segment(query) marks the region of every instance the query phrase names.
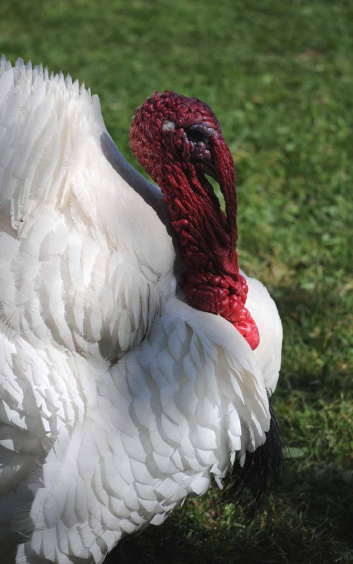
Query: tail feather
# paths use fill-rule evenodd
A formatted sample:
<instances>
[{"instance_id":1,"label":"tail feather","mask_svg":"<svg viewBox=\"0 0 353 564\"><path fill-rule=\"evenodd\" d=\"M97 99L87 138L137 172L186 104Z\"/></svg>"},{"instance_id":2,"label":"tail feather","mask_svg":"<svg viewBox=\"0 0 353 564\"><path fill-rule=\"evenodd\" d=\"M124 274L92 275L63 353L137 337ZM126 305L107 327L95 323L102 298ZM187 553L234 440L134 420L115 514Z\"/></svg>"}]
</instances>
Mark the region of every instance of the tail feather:
<instances>
[{"instance_id":1,"label":"tail feather","mask_svg":"<svg viewBox=\"0 0 353 564\"><path fill-rule=\"evenodd\" d=\"M247 452L245 462L243 466L236 462L230 475L222 497L228 502L239 502L246 512L254 513L258 507L265 494L277 488L281 480L283 472L283 443L282 436L276 416L270 400L269 403L271 418L270 428L266 435L266 441L253 452Z\"/></svg>"}]
</instances>

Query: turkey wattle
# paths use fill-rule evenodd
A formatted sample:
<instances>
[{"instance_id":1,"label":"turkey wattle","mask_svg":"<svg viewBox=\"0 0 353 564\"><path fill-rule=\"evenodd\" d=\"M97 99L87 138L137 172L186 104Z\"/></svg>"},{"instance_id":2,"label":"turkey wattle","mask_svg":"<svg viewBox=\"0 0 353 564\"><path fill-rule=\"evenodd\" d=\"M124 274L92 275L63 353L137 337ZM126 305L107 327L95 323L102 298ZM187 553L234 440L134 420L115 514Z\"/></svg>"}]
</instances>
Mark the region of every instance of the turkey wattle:
<instances>
[{"instance_id":1,"label":"turkey wattle","mask_svg":"<svg viewBox=\"0 0 353 564\"><path fill-rule=\"evenodd\" d=\"M248 288L245 278L239 272L236 244L237 238L235 176L233 158L221 134L219 123L210 108L198 99L186 97L167 91L162 94L156 93L136 111L130 132L132 150L139 161L161 188L168 206L173 228L179 237L181 256L186 269L182 277L182 287L189 302L198 309L220 315L230 321L244 337L254 350L259 344L259 333L255 323L245 305ZM222 211L211 185L205 176L206 171L218 181L225 200L227 217Z\"/></svg>"},{"instance_id":2,"label":"turkey wattle","mask_svg":"<svg viewBox=\"0 0 353 564\"><path fill-rule=\"evenodd\" d=\"M233 467L246 467L253 453L262 452L271 441L271 413L268 397L276 388L281 358L282 328L276 307L263 285L239 271L237 253L236 203L234 163L215 116L204 103L169 92L152 96L136 111L129 136L136 157L162 189L162 193L127 164L114 145L103 123L98 97L63 76L49 76L46 70L17 61L15 68L2 57L0 67L0 551L3 564L48 564L101 563L122 536L150 523L157 525L190 494L204 494L213 477L220 486ZM217 179L227 207L224 214L205 173Z\"/></svg>"}]
</instances>

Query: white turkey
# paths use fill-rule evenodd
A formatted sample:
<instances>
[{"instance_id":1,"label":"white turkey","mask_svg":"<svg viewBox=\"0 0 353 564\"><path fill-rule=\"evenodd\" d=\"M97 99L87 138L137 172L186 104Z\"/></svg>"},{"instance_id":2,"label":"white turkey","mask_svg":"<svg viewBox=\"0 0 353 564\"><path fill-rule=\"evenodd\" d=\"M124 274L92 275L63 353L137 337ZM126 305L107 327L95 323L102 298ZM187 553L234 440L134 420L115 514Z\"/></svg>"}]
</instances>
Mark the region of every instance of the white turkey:
<instances>
[{"instance_id":1,"label":"white turkey","mask_svg":"<svg viewBox=\"0 0 353 564\"><path fill-rule=\"evenodd\" d=\"M230 470L248 466L254 451L262 453L255 464L260 476L278 466L279 449L268 448L276 431L268 399L276 387L280 367L282 330L276 306L263 285L239 272L237 252L236 202L234 164L214 114L204 103L169 92L156 93L135 112L130 134L133 153L162 190L149 183L122 158L104 126L98 97L63 76L49 76L47 71L18 59L15 68L2 57L0 69L0 548L1 564L99 564L123 536L149 524L159 525L189 494L205 494L213 477L220 487ZM217 179L227 207L224 214L206 174Z\"/></svg>"}]
</instances>

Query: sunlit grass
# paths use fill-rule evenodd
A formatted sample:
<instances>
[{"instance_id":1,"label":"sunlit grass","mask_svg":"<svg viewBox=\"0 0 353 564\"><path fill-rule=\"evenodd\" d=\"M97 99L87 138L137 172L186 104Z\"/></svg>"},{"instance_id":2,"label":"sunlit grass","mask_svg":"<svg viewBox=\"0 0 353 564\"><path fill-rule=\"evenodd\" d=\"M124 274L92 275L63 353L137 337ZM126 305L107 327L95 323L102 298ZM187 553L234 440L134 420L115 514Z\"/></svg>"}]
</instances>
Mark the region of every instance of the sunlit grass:
<instances>
[{"instance_id":1,"label":"sunlit grass","mask_svg":"<svg viewBox=\"0 0 353 564\"><path fill-rule=\"evenodd\" d=\"M262 509L250 525L239 507L219 505L216 487L204 500L190 500L160 528L152 528L130 540L109 558L110 564L123 562L180 564L184 563L255 564L353 562L353 281L353 197L352 193L353 101L353 3L348 0L329 1L231 0L177 0L118 0L36 1L1 0L0 25L0 49L13 63L18 56L48 65L51 70L69 72L100 95L106 124L123 153L136 165L128 147L128 131L133 109L155 90L170 89L200 98L209 103L217 115L236 162L239 209L239 249L242 268L267 284L279 307L284 327L283 370L274 402L291 456L281 490Z\"/></svg>"}]
</instances>

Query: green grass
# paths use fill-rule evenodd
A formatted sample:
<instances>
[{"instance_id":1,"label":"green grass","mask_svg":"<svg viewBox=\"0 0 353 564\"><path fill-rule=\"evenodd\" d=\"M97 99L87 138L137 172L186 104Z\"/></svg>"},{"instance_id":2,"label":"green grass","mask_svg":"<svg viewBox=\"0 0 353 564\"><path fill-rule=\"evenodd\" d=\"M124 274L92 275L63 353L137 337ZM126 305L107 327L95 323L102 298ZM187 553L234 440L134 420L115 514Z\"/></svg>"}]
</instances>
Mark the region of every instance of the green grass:
<instances>
[{"instance_id":1,"label":"green grass","mask_svg":"<svg viewBox=\"0 0 353 564\"><path fill-rule=\"evenodd\" d=\"M155 90L172 89L186 95L195 95L210 104L218 117L236 162L239 206L240 265L267 285L278 305L284 325L283 369L274 402L292 458L277 496L270 498L250 525L238 506L218 504L218 492L214 489L202 500L190 500L160 528L152 527L139 536L128 540L109 560L110 564L121 562L184 564L245 564L296 563L304 564L353 562L353 248L352 159L353 137L353 3L349 0L328 1L280 0L129 0L71 1L0 0L0 49L13 63L18 56L48 65L51 70L71 73L99 93L107 126L126 157L134 163L128 147L128 128L134 108Z\"/></svg>"}]
</instances>

